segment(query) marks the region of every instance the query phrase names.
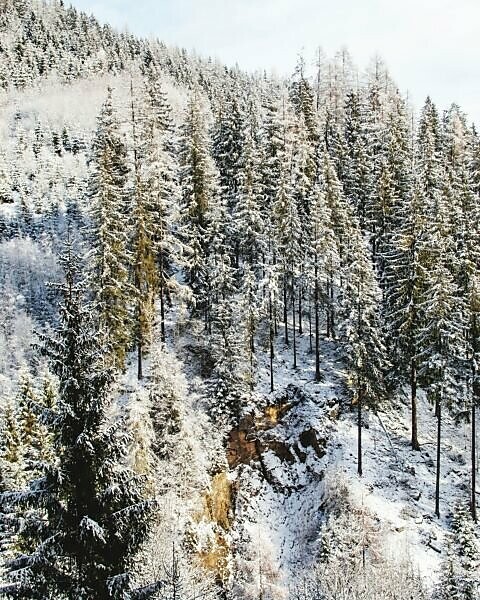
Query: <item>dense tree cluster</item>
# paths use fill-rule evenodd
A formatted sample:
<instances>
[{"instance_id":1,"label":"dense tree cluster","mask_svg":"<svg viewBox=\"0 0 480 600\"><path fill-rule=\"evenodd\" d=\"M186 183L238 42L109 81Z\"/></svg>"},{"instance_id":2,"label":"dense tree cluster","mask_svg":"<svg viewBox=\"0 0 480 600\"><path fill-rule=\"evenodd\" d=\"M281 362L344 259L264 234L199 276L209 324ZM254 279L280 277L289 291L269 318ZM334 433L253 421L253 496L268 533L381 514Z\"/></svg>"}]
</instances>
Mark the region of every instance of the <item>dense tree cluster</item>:
<instances>
[{"instance_id":1,"label":"dense tree cluster","mask_svg":"<svg viewBox=\"0 0 480 600\"><path fill-rule=\"evenodd\" d=\"M0 474L2 551L7 557L8 582L0 592L17 598L148 598L164 584L135 587L134 558L146 541L154 504L149 483L158 461L169 456L168 442L181 432L177 395L158 390L168 382L155 347L175 342L179 333L201 340L202 366L208 389L210 417L215 426L233 428L256 399L260 357L267 355L269 389L274 393L277 353L282 345L291 358L292 373L303 365L298 342L307 336L315 362L314 382L322 382L324 342L334 340L341 350L348 373L348 399L358 425L358 475L362 475L362 433L367 412L375 413L406 389L410 397L412 453L422 445L422 425L417 418L418 394L425 392L437 419L435 514L441 516L442 424L447 413L471 426L471 475L466 508L457 506L438 598L473 599L478 591L472 523L477 521L475 426L480 393L480 140L456 104L441 115L428 97L417 121L379 59L360 78L345 50L329 61L319 52L318 71L310 78L301 59L290 80L251 76L115 31L61 3L3 1L1 23L0 86L22 90L56 76L63 82L109 73L133 72L126 93L109 88L93 134L66 125L57 131L36 119L32 128L20 112L11 121L12 152L0 155L0 276L2 284L24 297L24 309L44 332L37 357L27 359L32 375L23 373L1 414ZM153 353L148 382L150 409L136 419L112 418L116 382L135 360L137 380L142 380ZM63 267L66 283L49 288L32 286L27 267L10 275L11 243L48 263L53 276ZM338 591L320 586L321 579L342 565L327 562L308 580L309 598L333 598ZM398 576L399 586L424 598L418 578L407 569ZM165 88L172 85L188 95L183 112L172 106ZM1 335L13 337L19 327L5 306ZM127 464L134 437L155 439L136 448L133 470ZM326 543L338 533L333 524L323 532ZM358 563L346 565L358 579ZM67 254L59 254L60 241L66 241ZM54 378L43 373L46 358ZM178 567L175 551L170 576Z\"/></svg>"}]
</instances>

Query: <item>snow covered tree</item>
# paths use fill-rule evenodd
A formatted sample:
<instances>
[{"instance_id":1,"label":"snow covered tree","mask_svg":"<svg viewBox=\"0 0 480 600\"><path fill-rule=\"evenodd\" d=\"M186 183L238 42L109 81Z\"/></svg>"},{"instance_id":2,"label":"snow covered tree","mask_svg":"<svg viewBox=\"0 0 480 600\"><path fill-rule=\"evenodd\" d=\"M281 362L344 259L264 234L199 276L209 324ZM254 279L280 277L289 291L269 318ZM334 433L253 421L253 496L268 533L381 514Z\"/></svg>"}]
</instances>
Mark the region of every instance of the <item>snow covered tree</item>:
<instances>
[{"instance_id":1,"label":"snow covered tree","mask_svg":"<svg viewBox=\"0 0 480 600\"><path fill-rule=\"evenodd\" d=\"M428 274L424 272L424 281L428 280L419 303L420 325L416 333L416 346L419 365L419 371L430 399L435 404L437 420L437 463L435 513L440 516L440 469L442 409L455 407L460 384L460 369L465 350L464 332L465 328L465 315L464 304L458 288L448 267L449 237L444 218L445 212L440 203L440 211L430 230L430 234L423 240L420 250L422 269L428 270Z\"/></svg>"},{"instance_id":2,"label":"snow covered tree","mask_svg":"<svg viewBox=\"0 0 480 600\"><path fill-rule=\"evenodd\" d=\"M4 154L0 152L0 205L6 203L10 203L13 201L12 190L12 185L11 178L9 170Z\"/></svg>"},{"instance_id":3,"label":"snow covered tree","mask_svg":"<svg viewBox=\"0 0 480 600\"><path fill-rule=\"evenodd\" d=\"M229 88L222 91L218 104L218 108L216 112L212 135L212 152L218 171L219 178L218 182L220 192L225 199L227 210L230 216L234 215L238 209L239 192L241 172L240 164L244 161L243 157L245 141L244 136L245 119L241 87L234 80ZM230 251L234 265L238 267L238 255L241 238L235 229L229 232L228 240L231 246Z\"/></svg>"},{"instance_id":4,"label":"snow covered tree","mask_svg":"<svg viewBox=\"0 0 480 600\"><path fill-rule=\"evenodd\" d=\"M0 467L0 490L3 492L13 489L22 484L24 467L23 460L23 452L21 434L15 409L12 402L7 402L2 412L1 427Z\"/></svg>"},{"instance_id":5,"label":"snow covered tree","mask_svg":"<svg viewBox=\"0 0 480 600\"><path fill-rule=\"evenodd\" d=\"M134 197L132 226L133 230L132 241L132 255L134 266L134 282L136 293L135 312L134 316L135 322L135 338L137 349L137 379L143 379L143 359L144 347L148 346L154 317L156 279L155 258L151 227L149 222L147 208L148 189L142 180L141 168L145 145L148 141L144 137L144 131L139 130L140 122L144 120L146 116L136 107L133 89L133 78L130 82L130 113L132 133L134 181L133 197Z\"/></svg>"},{"instance_id":6,"label":"snow covered tree","mask_svg":"<svg viewBox=\"0 0 480 600\"><path fill-rule=\"evenodd\" d=\"M239 253L243 260L249 264L251 268L258 270L267 250L267 241L265 237L266 226L262 212L263 204L260 167L260 153L257 142L256 126L252 112L254 107L251 107L247 118L243 135L243 147L239 166L237 198L233 215L233 225L238 239Z\"/></svg>"},{"instance_id":7,"label":"snow covered tree","mask_svg":"<svg viewBox=\"0 0 480 600\"><path fill-rule=\"evenodd\" d=\"M91 203L93 257L92 255L93 289L102 327L108 335L112 364L121 369L124 367L126 354L130 344L132 335L132 322L130 308L130 298L134 290L131 284L129 271L131 260L129 245L130 229L127 179L128 175L127 151L119 130L118 118L113 106L112 91L110 88L98 120L98 126L93 144L92 169L88 192Z\"/></svg>"},{"instance_id":8,"label":"snow covered tree","mask_svg":"<svg viewBox=\"0 0 480 600\"><path fill-rule=\"evenodd\" d=\"M386 395L384 379L388 363L381 333L381 326L379 318L379 307L380 293L371 262L358 225L353 230L348 245L348 258L342 274L344 281L342 292L343 333L347 347L347 359L349 367L351 385L353 392L353 402L357 408L358 450L358 473L361 477L363 472L362 457L362 415L364 406L375 410L378 405L385 401Z\"/></svg>"},{"instance_id":9,"label":"snow covered tree","mask_svg":"<svg viewBox=\"0 0 480 600\"><path fill-rule=\"evenodd\" d=\"M38 473L38 469L41 462L46 461L49 457L49 437L47 432L39 420L39 413L41 409L41 401L37 396L33 388L32 382L28 374L23 373L20 380L17 396L17 405L18 409L17 413L21 442L25 474L26 480L33 480Z\"/></svg>"},{"instance_id":10,"label":"snow covered tree","mask_svg":"<svg viewBox=\"0 0 480 600\"><path fill-rule=\"evenodd\" d=\"M1 506L16 510L28 509L19 529L20 542L26 550L12 559L7 566L7 581L0 589L2 593L14 598L134 598L136 592L132 589L131 558L140 547L147 533L153 504L143 493L144 481L125 466L129 437L122 422L109 422L107 416L111 403L112 371L90 306L85 303L83 285L78 279L79 265L69 242L61 261L65 271L65 282L58 287L62 295L59 329L52 335L44 338L43 351L59 381L58 401L53 409L45 409L42 419L52 433L56 460L54 464L43 465L42 476L30 483L26 491L5 493L1 498Z\"/></svg>"},{"instance_id":11,"label":"snow covered tree","mask_svg":"<svg viewBox=\"0 0 480 600\"><path fill-rule=\"evenodd\" d=\"M284 324L285 328L285 344L289 345L288 324L288 310L289 298L292 302L293 328L292 332L293 342L293 368L297 367L295 315L295 301L296 279L299 272L301 257L301 242L302 234L297 205L292 190L292 184L290 178L290 167L288 154L286 151L282 166L280 183L274 208L275 241L278 254L278 259L282 269L283 283Z\"/></svg>"},{"instance_id":12,"label":"snow covered tree","mask_svg":"<svg viewBox=\"0 0 480 600\"><path fill-rule=\"evenodd\" d=\"M170 106L157 72L149 78L145 84L146 94L145 118L142 133L144 141L144 151L141 178L147 194L145 205L147 213L148 231L154 246L154 253L157 269L157 285L160 308L160 331L162 342L166 339L165 322L166 307L171 301L172 293L181 291L174 277L175 269L183 266L187 249L183 245L176 232L180 219L180 209L181 193L178 178L177 138Z\"/></svg>"},{"instance_id":13,"label":"snow covered tree","mask_svg":"<svg viewBox=\"0 0 480 600\"><path fill-rule=\"evenodd\" d=\"M259 309L258 284L254 273L247 262L244 267L242 277L242 282L241 297L239 305L240 312L243 317L241 324L244 335L249 368L248 378L250 389L253 390L255 381L255 336L258 326L259 318L260 314Z\"/></svg>"},{"instance_id":14,"label":"snow covered tree","mask_svg":"<svg viewBox=\"0 0 480 600\"><path fill-rule=\"evenodd\" d=\"M354 224L352 220L352 212L347 203L343 191L342 186L338 178L333 161L326 151L323 162L322 169L323 190L325 195L325 199L331 215L331 222L335 236L338 259L341 267L347 265L349 260L348 247L349 240L353 234L352 229ZM337 284L341 285L342 281L336 282L332 274L327 283L328 310L327 315L327 337L335 338L336 333L335 310L335 288Z\"/></svg>"},{"instance_id":15,"label":"snow covered tree","mask_svg":"<svg viewBox=\"0 0 480 600\"><path fill-rule=\"evenodd\" d=\"M480 589L480 578L478 569L480 565L480 554L474 530L474 525L466 505L457 502L454 509L446 545L446 555L442 562L440 581L435 591L435 597L439 600L473 600L478 597Z\"/></svg>"},{"instance_id":16,"label":"snow covered tree","mask_svg":"<svg viewBox=\"0 0 480 600\"><path fill-rule=\"evenodd\" d=\"M339 261L335 236L333 231L332 216L330 209L327 203L324 190L318 185L313 192L310 207L310 247L308 251L310 256L309 265L310 272L309 277L312 282L313 290L313 302L315 329L315 381L319 382L321 377L320 368L320 306L324 305L328 322L332 309L329 289L332 285L339 266Z\"/></svg>"},{"instance_id":17,"label":"snow covered tree","mask_svg":"<svg viewBox=\"0 0 480 600\"><path fill-rule=\"evenodd\" d=\"M211 143L207 127L205 115L197 91L190 99L187 108L185 122L182 129L180 156L180 180L182 192L182 235L190 251L189 259L187 267L187 280L193 291L198 310L205 307L207 281L206 283L205 265L208 252L206 236L208 221L208 211L218 192L218 174L211 153Z\"/></svg>"},{"instance_id":18,"label":"snow covered tree","mask_svg":"<svg viewBox=\"0 0 480 600\"><path fill-rule=\"evenodd\" d=\"M368 141L365 124L364 108L360 92L350 91L347 95L345 109L345 141L347 149L347 155L345 161L345 171L343 175L343 182L345 195L355 209L362 232L372 230L369 221L368 209L371 204L374 191L373 165L369 154Z\"/></svg>"},{"instance_id":19,"label":"snow covered tree","mask_svg":"<svg viewBox=\"0 0 480 600\"><path fill-rule=\"evenodd\" d=\"M429 397L434 404L437 421L437 464L435 512L439 517L442 408L456 408L460 384L462 363L465 357L465 304L454 275L455 255L454 234L449 210L451 187L443 164L437 112L434 106L428 98L420 121L418 145L418 183L420 203L420 218L423 231L418 243L418 258L420 266L421 287L419 305L420 323L416 333L416 348L422 385L427 388Z\"/></svg>"}]
</instances>

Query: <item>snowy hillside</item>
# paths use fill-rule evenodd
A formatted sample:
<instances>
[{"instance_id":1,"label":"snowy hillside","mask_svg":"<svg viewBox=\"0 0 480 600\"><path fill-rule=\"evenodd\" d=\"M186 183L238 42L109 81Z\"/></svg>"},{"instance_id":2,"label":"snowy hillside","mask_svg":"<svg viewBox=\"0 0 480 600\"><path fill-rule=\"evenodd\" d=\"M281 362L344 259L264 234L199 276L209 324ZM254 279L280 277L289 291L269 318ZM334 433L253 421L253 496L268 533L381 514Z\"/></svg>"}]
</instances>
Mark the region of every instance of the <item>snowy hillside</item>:
<instances>
[{"instance_id":1,"label":"snowy hillside","mask_svg":"<svg viewBox=\"0 0 480 600\"><path fill-rule=\"evenodd\" d=\"M361 71L344 49L331 59L318 52L318 72L310 74L302 58L290 78L246 73L162 44L121 33L59 2L3 0L0 11L0 596L8 598L102 599L385 600L472 600L480 598L480 532L478 524L478 413L480 406L480 138L457 104L441 112L428 97L418 119L379 58Z\"/></svg>"}]
</instances>

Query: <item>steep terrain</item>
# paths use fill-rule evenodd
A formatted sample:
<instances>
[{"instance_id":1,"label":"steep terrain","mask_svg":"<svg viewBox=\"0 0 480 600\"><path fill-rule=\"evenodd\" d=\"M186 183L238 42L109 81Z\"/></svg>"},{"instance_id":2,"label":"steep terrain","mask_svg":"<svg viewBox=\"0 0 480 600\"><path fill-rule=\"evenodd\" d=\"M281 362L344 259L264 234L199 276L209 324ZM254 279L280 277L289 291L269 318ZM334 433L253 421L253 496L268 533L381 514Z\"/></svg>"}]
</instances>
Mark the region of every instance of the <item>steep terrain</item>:
<instances>
[{"instance_id":1,"label":"steep terrain","mask_svg":"<svg viewBox=\"0 0 480 600\"><path fill-rule=\"evenodd\" d=\"M124 432L128 451L122 459L141 478L158 509L139 551L127 561L136 587L162 580L157 598L301 599L475 599L479 528L468 515L472 505L472 412L478 418L479 221L480 201L480 141L455 104L441 118L429 99L418 123L379 59L360 76L345 50L329 61L310 79L302 60L290 79L247 74L154 42L123 35L58 2L4 0L0 2L0 351L1 491L6 493L0 525L1 583L10 582L7 563L20 547L10 524L9 492L30 489L38 462L55 464L47 390L62 400L41 344L62 322L62 291L47 284L64 278L66 249L78 256L98 328L99 357L114 370L106 421ZM418 377L417 411L419 451L411 450L412 363ZM442 405L439 516L435 515L438 411ZM100 153L112 139L116 144L110 172ZM360 398L363 472L358 474L358 411ZM101 256L107 267L98 269L106 233L114 232L112 246ZM106 272L115 274L114 285L102 287ZM121 340L112 358L113 333ZM452 596L455 585L464 595Z\"/></svg>"}]
</instances>

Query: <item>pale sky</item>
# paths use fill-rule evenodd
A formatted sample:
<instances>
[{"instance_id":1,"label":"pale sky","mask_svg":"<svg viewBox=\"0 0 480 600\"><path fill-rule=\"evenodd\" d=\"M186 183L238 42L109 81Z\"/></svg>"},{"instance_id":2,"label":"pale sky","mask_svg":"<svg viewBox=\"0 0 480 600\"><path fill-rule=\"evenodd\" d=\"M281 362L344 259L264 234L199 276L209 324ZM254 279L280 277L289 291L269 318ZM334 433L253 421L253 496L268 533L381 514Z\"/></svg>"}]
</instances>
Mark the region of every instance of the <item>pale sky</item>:
<instances>
[{"instance_id":1,"label":"pale sky","mask_svg":"<svg viewBox=\"0 0 480 600\"><path fill-rule=\"evenodd\" d=\"M291 74L299 53L313 62L316 48L320 45L329 56L343 46L347 47L358 65L363 68L376 53L381 55L402 91L407 91L415 106L420 107L429 93L442 111L455 100L471 118L480 124L480 0L71 0L75 6L120 29L126 28L134 34L157 37L167 43L195 50L202 55L214 57L229 65L237 63L244 69L273 69L280 74Z\"/></svg>"}]
</instances>

